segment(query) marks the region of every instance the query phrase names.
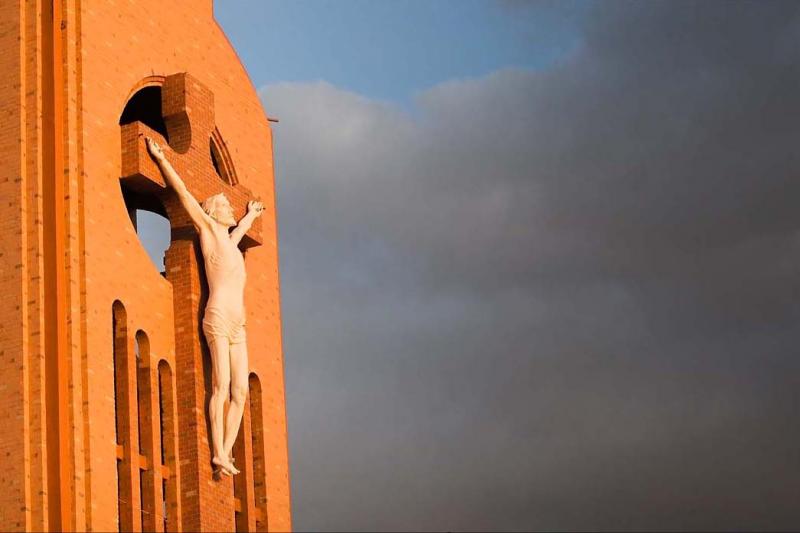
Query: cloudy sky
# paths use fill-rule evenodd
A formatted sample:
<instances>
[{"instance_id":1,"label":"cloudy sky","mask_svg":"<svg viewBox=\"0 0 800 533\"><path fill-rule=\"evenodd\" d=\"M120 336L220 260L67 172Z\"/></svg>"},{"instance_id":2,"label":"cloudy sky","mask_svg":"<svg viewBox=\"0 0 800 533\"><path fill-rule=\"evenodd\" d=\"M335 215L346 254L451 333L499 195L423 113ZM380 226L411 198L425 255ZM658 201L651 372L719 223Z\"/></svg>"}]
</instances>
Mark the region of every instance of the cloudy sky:
<instances>
[{"instance_id":1,"label":"cloudy sky","mask_svg":"<svg viewBox=\"0 0 800 533\"><path fill-rule=\"evenodd\" d=\"M257 85L267 112L281 120L274 128L294 524L298 530L799 529L800 525L800 113L800 3L435 1L216 1L215 12Z\"/></svg>"}]
</instances>

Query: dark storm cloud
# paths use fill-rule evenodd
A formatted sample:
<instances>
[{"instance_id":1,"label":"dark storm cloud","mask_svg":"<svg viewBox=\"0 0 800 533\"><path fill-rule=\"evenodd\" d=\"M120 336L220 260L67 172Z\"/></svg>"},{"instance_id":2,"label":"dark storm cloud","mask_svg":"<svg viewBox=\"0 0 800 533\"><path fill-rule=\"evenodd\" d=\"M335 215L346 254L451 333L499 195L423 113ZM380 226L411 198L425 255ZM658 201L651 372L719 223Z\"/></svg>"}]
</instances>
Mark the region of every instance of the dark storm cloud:
<instances>
[{"instance_id":1,"label":"dark storm cloud","mask_svg":"<svg viewBox=\"0 0 800 533\"><path fill-rule=\"evenodd\" d=\"M282 286L295 521L298 529L652 529L797 528L800 524L800 475L798 414L800 294L800 161L795 148L800 132L800 3L608 3L597 4L583 19L582 45L560 64L542 71L503 70L481 79L450 81L418 95L414 115L322 83L273 85L262 92L266 109L280 118L276 140ZM526 5L513 1L507 8L525 11Z\"/></svg>"}]
</instances>

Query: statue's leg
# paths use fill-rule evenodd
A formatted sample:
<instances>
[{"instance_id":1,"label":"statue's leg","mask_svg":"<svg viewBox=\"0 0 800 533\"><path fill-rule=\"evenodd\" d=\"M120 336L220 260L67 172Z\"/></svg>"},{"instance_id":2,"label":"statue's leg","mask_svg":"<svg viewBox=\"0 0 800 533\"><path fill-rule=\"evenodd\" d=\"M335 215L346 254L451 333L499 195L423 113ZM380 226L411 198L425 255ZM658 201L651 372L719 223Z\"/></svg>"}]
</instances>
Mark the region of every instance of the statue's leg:
<instances>
[{"instance_id":1,"label":"statue's leg","mask_svg":"<svg viewBox=\"0 0 800 533\"><path fill-rule=\"evenodd\" d=\"M229 406L226 422L224 444L224 451L226 457L230 457L240 426L247 396L249 379L247 348L246 341L230 345L231 396L231 402Z\"/></svg>"},{"instance_id":2,"label":"statue's leg","mask_svg":"<svg viewBox=\"0 0 800 533\"><path fill-rule=\"evenodd\" d=\"M216 337L209 343L212 365L212 393L209 405L209 416L211 423L211 432L214 457L214 464L227 463L227 456L224 452L223 437L224 405L229 396L230 390L230 372L229 341L224 337Z\"/></svg>"}]
</instances>

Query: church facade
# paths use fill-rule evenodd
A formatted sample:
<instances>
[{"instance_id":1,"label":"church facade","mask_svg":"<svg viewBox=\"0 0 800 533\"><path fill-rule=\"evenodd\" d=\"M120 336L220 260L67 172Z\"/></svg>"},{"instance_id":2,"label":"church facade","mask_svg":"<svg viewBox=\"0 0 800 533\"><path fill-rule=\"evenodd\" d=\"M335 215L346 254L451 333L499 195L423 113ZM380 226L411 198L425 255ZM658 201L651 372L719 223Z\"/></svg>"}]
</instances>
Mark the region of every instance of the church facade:
<instances>
[{"instance_id":1,"label":"church facade","mask_svg":"<svg viewBox=\"0 0 800 533\"><path fill-rule=\"evenodd\" d=\"M291 523L271 126L256 91L230 43L214 19L212 0L7 0L0 3L0 64L5 75L0 81L0 200L0 289L0 451L5 466L0 470L0 530L154 531L289 531ZM239 474L227 477L213 470L207 409L211 387L210 360L200 321L208 293L196 231L147 152L145 137L156 138L194 196L200 200L223 191L240 219L251 199L262 202L266 210L241 241L247 272L245 297L249 375L246 408L233 453ZM170 220L170 239L162 272L151 262L137 234L137 212L153 212Z\"/></svg>"}]
</instances>

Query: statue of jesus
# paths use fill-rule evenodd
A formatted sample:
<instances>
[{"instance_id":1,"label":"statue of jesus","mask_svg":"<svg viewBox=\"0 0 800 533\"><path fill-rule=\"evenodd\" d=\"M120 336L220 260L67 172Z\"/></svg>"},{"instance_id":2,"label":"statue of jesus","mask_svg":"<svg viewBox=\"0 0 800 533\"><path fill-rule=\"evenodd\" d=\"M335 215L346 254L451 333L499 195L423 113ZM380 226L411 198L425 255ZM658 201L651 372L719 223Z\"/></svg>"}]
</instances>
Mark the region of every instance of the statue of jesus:
<instances>
[{"instance_id":1,"label":"statue of jesus","mask_svg":"<svg viewBox=\"0 0 800 533\"><path fill-rule=\"evenodd\" d=\"M223 474L232 475L240 472L233 466L232 450L241 422L248 389L248 359L245 332L244 292L246 275L243 256L238 247L240 241L263 210L263 205L256 201L248 202L246 215L237 223L230 202L222 193L209 197L201 206L188 190L184 183L165 156L160 146L153 139L146 138L147 149L157 163L166 182L175 192L199 233L209 291L209 296L202 323L212 362L212 394L209 406L213 452L212 462ZM227 416L224 420L224 404L228 398L230 402Z\"/></svg>"}]
</instances>

